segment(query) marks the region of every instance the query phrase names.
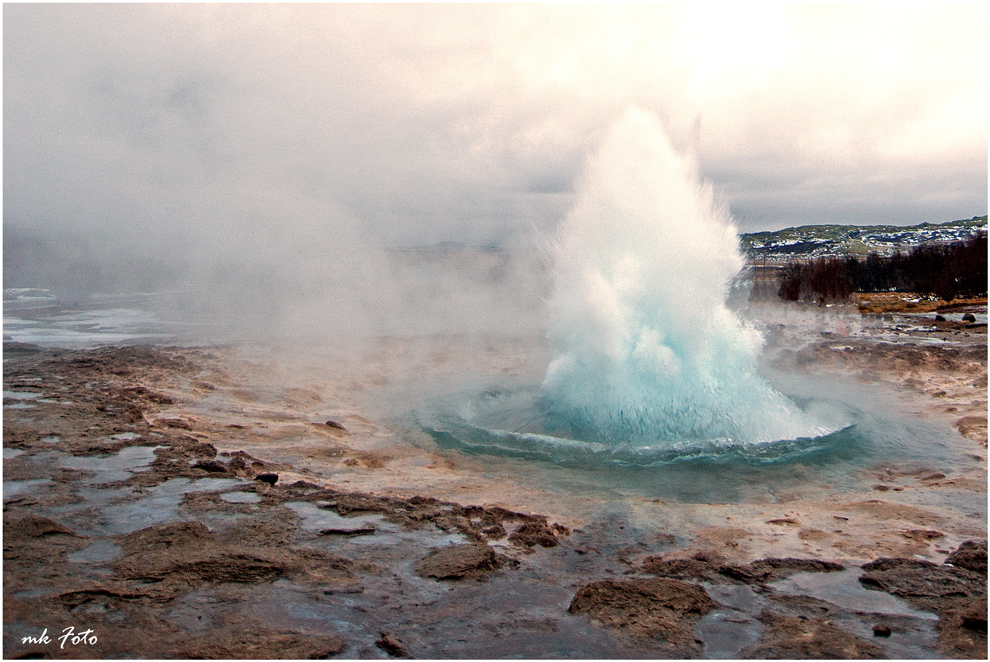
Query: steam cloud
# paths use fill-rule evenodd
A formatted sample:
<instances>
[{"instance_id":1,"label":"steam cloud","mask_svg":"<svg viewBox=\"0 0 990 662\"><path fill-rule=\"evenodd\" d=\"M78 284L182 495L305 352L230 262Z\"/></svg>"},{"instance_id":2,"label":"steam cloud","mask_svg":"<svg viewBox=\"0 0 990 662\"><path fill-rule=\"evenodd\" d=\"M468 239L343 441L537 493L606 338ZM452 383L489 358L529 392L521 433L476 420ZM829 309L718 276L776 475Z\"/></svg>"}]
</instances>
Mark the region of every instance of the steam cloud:
<instances>
[{"instance_id":1,"label":"steam cloud","mask_svg":"<svg viewBox=\"0 0 990 662\"><path fill-rule=\"evenodd\" d=\"M757 330L744 324L726 305L729 283L743 265L734 224L723 206L716 204L710 187L700 184L694 163L676 154L657 118L634 106L610 129L597 156L589 163L576 206L562 226L554 251L554 293L551 302L550 337L556 349L543 386L560 421L579 430L579 438L649 446L666 443L672 448L704 442L718 445L763 442L819 435L824 432L755 372L762 340Z\"/></svg>"},{"instance_id":2,"label":"steam cloud","mask_svg":"<svg viewBox=\"0 0 990 662\"><path fill-rule=\"evenodd\" d=\"M4 285L54 287L65 303L84 302L92 292L168 290L170 309L187 316L223 319L226 335L263 338L496 327L508 324L533 328L546 283L520 263L492 265L503 292L492 292L461 273L432 283L386 251L449 241L520 249L556 227L573 205L581 161L630 100L663 117L674 146L696 145L700 167L724 190L744 230L819 222L916 222L967 218L986 211L985 7L923 8L898 16L853 6L825 10L802 6L712 11L665 4L620 7L216 4L39 4L11 4L4 8Z\"/></svg>"}]
</instances>

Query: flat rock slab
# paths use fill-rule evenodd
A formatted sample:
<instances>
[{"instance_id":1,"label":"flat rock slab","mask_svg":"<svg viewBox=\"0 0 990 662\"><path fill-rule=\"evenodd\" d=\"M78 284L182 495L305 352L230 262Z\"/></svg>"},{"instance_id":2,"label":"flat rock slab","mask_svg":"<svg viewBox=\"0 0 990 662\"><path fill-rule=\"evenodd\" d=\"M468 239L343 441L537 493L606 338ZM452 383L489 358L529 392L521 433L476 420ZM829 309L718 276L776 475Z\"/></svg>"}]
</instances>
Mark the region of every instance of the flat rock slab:
<instances>
[{"instance_id":1,"label":"flat rock slab","mask_svg":"<svg viewBox=\"0 0 990 662\"><path fill-rule=\"evenodd\" d=\"M304 576L317 581L338 584L351 584L356 580L350 569L353 564L349 561L319 549L246 546L226 541L216 541L212 533L200 522L176 522L147 528L121 537L125 553L111 564L115 576L125 579L158 582L168 581L194 585L202 582L221 583L249 583L270 581L287 576Z\"/></svg>"},{"instance_id":2,"label":"flat rock slab","mask_svg":"<svg viewBox=\"0 0 990 662\"><path fill-rule=\"evenodd\" d=\"M476 577L496 570L502 566L503 561L489 546L481 544L470 544L468 545L456 545L444 548L430 554L415 565L415 573L422 577L443 580L452 580Z\"/></svg>"},{"instance_id":3,"label":"flat rock slab","mask_svg":"<svg viewBox=\"0 0 990 662\"><path fill-rule=\"evenodd\" d=\"M667 657L698 657L703 648L693 635L694 623L705 614L718 606L701 586L674 579L651 578L645 579L596 581L581 587L570 604L569 612L573 614L589 613L605 626L623 633L656 655Z\"/></svg>"},{"instance_id":4,"label":"flat rock slab","mask_svg":"<svg viewBox=\"0 0 990 662\"><path fill-rule=\"evenodd\" d=\"M864 565L860 582L866 587L885 591L909 601L918 608L937 613L945 601L963 597L973 597L986 594L986 578L978 573L965 569L947 565L938 565L923 560L895 558L882 558Z\"/></svg>"},{"instance_id":5,"label":"flat rock slab","mask_svg":"<svg viewBox=\"0 0 990 662\"><path fill-rule=\"evenodd\" d=\"M193 659L326 659L343 651L346 647L341 637L269 629L251 624L255 627L227 627L198 636L179 646L174 652L175 657Z\"/></svg>"},{"instance_id":6,"label":"flat rock slab","mask_svg":"<svg viewBox=\"0 0 990 662\"><path fill-rule=\"evenodd\" d=\"M698 553L690 558L665 559L657 557L647 557L643 564L643 571L649 574L677 579L704 581L716 583L739 583L755 585L763 585L777 581L799 572L836 572L844 570L844 566L835 562L813 559L779 558L766 558L742 565L725 562L723 558L710 554Z\"/></svg>"},{"instance_id":7,"label":"flat rock slab","mask_svg":"<svg viewBox=\"0 0 990 662\"><path fill-rule=\"evenodd\" d=\"M806 618L763 612L758 619L768 627L755 645L743 652L742 659L882 659L887 657L881 648L867 640L840 629L826 619Z\"/></svg>"}]
</instances>

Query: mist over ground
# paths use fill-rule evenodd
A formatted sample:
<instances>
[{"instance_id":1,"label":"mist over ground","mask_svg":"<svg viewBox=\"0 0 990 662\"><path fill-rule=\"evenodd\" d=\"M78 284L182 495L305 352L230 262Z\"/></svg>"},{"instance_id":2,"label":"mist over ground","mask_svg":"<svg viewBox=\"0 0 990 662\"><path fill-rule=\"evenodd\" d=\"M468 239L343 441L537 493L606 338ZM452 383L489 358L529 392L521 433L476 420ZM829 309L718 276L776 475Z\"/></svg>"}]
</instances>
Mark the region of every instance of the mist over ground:
<instances>
[{"instance_id":1,"label":"mist over ground","mask_svg":"<svg viewBox=\"0 0 990 662\"><path fill-rule=\"evenodd\" d=\"M405 332L534 323L532 305L547 287L530 263L573 205L578 176L606 130L633 103L658 116L678 151L693 154L744 231L826 222L907 224L968 218L986 211L987 181L985 5L914 5L892 13L877 5L642 5L624 6L298 5L13 4L4 6L4 287L51 287L65 303L85 303L93 292L167 291L172 309L229 319L237 334L271 338L290 328L304 334ZM429 284L414 274L404 249L434 246L438 241L516 251L517 259L501 265L490 250L498 295L454 270Z\"/></svg>"}]
</instances>

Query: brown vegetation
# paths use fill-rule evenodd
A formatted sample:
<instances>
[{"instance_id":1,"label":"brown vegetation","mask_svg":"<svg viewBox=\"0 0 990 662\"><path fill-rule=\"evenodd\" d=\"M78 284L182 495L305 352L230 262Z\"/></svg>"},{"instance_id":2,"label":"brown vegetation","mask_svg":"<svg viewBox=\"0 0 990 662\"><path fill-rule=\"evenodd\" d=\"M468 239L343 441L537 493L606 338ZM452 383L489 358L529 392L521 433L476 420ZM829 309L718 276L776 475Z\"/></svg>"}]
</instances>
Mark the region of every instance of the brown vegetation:
<instances>
[{"instance_id":1,"label":"brown vegetation","mask_svg":"<svg viewBox=\"0 0 990 662\"><path fill-rule=\"evenodd\" d=\"M927 298L917 292L878 292L874 293L857 293L856 298L860 312L876 314L895 313L916 313L949 312L955 309L987 305L987 297L957 298L948 301L935 298Z\"/></svg>"},{"instance_id":2,"label":"brown vegetation","mask_svg":"<svg viewBox=\"0 0 990 662\"><path fill-rule=\"evenodd\" d=\"M854 256L842 258L828 257L790 266L779 288L778 295L785 300L822 303L848 299L853 292L911 292L948 303L956 299L987 297L987 236L982 231L966 240L946 245L922 245L908 253L884 257L872 252L865 260Z\"/></svg>"}]
</instances>

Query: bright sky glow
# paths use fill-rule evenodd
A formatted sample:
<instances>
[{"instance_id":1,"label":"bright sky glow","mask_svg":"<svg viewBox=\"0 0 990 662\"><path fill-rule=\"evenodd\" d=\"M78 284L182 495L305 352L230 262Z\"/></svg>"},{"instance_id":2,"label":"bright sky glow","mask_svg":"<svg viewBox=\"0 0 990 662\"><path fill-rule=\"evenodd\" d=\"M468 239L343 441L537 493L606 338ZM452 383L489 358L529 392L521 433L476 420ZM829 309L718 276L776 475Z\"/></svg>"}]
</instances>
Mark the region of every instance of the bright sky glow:
<instances>
[{"instance_id":1,"label":"bright sky glow","mask_svg":"<svg viewBox=\"0 0 990 662\"><path fill-rule=\"evenodd\" d=\"M987 12L985 3L831 4L732 3L615 5L525 4L8 4L4 6L5 224L140 229L204 227L224 208L233 227L246 209L257 224L277 223L278 209L344 208L365 233L392 245L441 241L526 243L529 232L554 227L572 205L575 179L607 128L631 102L659 115L678 150L697 145L701 174L712 181L745 231L822 222L893 223L937 222L983 214L987 207Z\"/></svg>"}]
</instances>

